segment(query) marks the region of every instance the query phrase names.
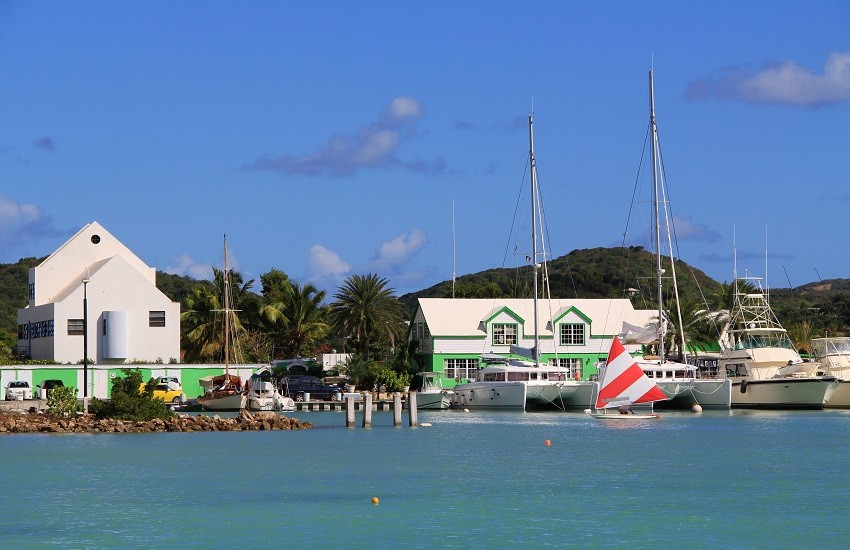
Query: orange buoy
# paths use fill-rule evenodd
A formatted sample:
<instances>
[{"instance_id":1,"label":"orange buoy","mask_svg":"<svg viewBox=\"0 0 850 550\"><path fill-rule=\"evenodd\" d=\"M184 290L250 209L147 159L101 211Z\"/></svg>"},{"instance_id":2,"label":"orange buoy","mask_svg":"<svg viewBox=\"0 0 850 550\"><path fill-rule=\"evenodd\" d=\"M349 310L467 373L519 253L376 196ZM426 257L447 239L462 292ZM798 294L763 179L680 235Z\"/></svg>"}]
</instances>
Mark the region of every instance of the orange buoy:
<instances>
[{"instance_id":1,"label":"orange buoy","mask_svg":"<svg viewBox=\"0 0 850 550\"><path fill-rule=\"evenodd\" d=\"M375 497L372 497L371 501L373 505L377 505L379 504L379 500L378 497L374 496Z\"/></svg>"},{"instance_id":2,"label":"orange buoy","mask_svg":"<svg viewBox=\"0 0 850 550\"><path fill-rule=\"evenodd\" d=\"M545 440L545 446L550 446L551 444L550 440L549 439Z\"/></svg>"}]
</instances>

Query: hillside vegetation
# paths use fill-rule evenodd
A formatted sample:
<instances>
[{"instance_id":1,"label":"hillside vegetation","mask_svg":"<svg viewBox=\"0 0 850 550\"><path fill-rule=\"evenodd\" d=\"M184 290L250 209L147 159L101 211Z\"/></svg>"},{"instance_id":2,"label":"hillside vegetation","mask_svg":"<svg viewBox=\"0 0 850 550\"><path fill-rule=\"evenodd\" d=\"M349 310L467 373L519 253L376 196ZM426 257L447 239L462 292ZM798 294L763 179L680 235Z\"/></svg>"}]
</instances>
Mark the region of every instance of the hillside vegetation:
<instances>
[{"instance_id":1,"label":"hillside vegetation","mask_svg":"<svg viewBox=\"0 0 850 550\"><path fill-rule=\"evenodd\" d=\"M549 279L552 298L612 298L631 297L636 308L653 309L657 307L655 284L655 259L653 254L640 247L600 248L575 250L549 263ZM800 347L811 338L820 336L850 334L850 279L836 279L807 284L791 289L774 289L770 290L771 304L779 319ZM455 296L473 298L508 297L526 298L531 296L531 266L493 269L458 277L455 287ZM676 274L681 301L699 308L717 309L730 307L728 285L714 280L704 273L682 261L676 261ZM421 291L404 295L400 298L412 312L419 297L452 297L452 281L446 281ZM669 259L665 258L664 300L669 307L672 298L672 276Z\"/></svg>"},{"instance_id":2,"label":"hillside vegetation","mask_svg":"<svg viewBox=\"0 0 850 550\"><path fill-rule=\"evenodd\" d=\"M548 263L548 282L552 298L615 298L630 297L638 309L656 309L655 260L652 254L640 247L600 248L575 250ZM836 279L805 284L795 289L771 289L771 303L780 320L799 345L816 336L850 334L850 279ZM305 312L315 310L314 326L325 327L309 338L328 348L344 349L349 337L328 328L332 325L325 318L326 308L320 304L326 295L308 285L291 287L288 277L284 273L273 270L262 277L262 294L249 290L252 282L246 282L239 292L243 297L242 313L249 328L254 328L257 335L270 330L266 321L256 320L251 324L251 312L258 313L263 305L276 305L283 295L301 300L302 305L286 314L283 318L291 318L291 324L305 322ZM27 304L28 269L39 264L45 258L24 258L13 264L0 264L0 355L7 356L16 344L17 309ZM499 268L461 276L456 280L455 295L459 298L495 298L504 297L529 298L532 294L531 265L516 268ZM692 308L713 310L729 307L729 285L714 280L701 271L677 260L676 273L681 301ZM211 282L157 271L157 285L170 299L181 303L181 311L190 313L217 289ZM409 313L414 311L418 297L452 297L452 281L445 281L426 289L399 297ZM672 304L672 273L667 260L665 266L664 292L666 305ZM280 294L278 288L298 291ZM293 325L299 335L305 328ZM182 348L187 349L187 341L182 341ZM393 345L390 337L385 345ZM243 284L239 275L237 286Z\"/></svg>"}]
</instances>

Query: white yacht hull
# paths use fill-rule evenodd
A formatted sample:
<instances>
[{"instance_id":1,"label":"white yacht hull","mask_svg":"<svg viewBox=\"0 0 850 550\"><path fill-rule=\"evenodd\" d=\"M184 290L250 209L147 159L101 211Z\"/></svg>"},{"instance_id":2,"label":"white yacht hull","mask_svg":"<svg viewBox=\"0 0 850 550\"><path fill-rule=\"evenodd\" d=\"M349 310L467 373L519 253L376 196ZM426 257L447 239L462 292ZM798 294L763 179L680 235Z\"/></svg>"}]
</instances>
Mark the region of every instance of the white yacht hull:
<instances>
[{"instance_id":1,"label":"white yacht hull","mask_svg":"<svg viewBox=\"0 0 850 550\"><path fill-rule=\"evenodd\" d=\"M839 381L831 376L822 378L774 378L763 380L733 380L732 387L732 406L738 408L791 409L823 409L830 400L835 390L839 385Z\"/></svg>"},{"instance_id":2,"label":"white yacht hull","mask_svg":"<svg viewBox=\"0 0 850 550\"><path fill-rule=\"evenodd\" d=\"M417 409L424 410L442 410L447 409L451 406L451 401L450 397L446 391L441 390L439 391L420 391L416 393Z\"/></svg>"},{"instance_id":3,"label":"white yacht hull","mask_svg":"<svg viewBox=\"0 0 850 550\"><path fill-rule=\"evenodd\" d=\"M242 392L220 397L200 397L198 400L204 410L209 411L233 411L245 408L246 404L246 397Z\"/></svg>"},{"instance_id":4,"label":"white yacht hull","mask_svg":"<svg viewBox=\"0 0 850 550\"><path fill-rule=\"evenodd\" d=\"M732 405L732 381L728 379L696 379L683 381L667 380L654 380L659 387L670 400L656 402L654 407L662 409L690 409L697 404L707 410L729 410Z\"/></svg>"},{"instance_id":5,"label":"white yacht hull","mask_svg":"<svg viewBox=\"0 0 850 550\"><path fill-rule=\"evenodd\" d=\"M591 406L597 395L599 386L598 382L588 381L564 381L564 382L536 385L538 384L528 384L526 401L529 407L540 408L553 408L563 410L571 409L578 410L584 410Z\"/></svg>"},{"instance_id":6,"label":"white yacht hull","mask_svg":"<svg viewBox=\"0 0 850 550\"><path fill-rule=\"evenodd\" d=\"M527 390L527 385L522 382L473 382L454 386L451 401L452 408L469 409L494 409L525 410Z\"/></svg>"},{"instance_id":7,"label":"white yacht hull","mask_svg":"<svg viewBox=\"0 0 850 550\"><path fill-rule=\"evenodd\" d=\"M250 411L273 411L276 407L275 399L273 397L257 396L248 396L246 399L246 408Z\"/></svg>"},{"instance_id":8,"label":"white yacht hull","mask_svg":"<svg viewBox=\"0 0 850 550\"><path fill-rule=\"evenodd\" d=\"M838 386L832 394L825 408L850 408L850 380L841 380Z\"/></svg>"}]
</instances>

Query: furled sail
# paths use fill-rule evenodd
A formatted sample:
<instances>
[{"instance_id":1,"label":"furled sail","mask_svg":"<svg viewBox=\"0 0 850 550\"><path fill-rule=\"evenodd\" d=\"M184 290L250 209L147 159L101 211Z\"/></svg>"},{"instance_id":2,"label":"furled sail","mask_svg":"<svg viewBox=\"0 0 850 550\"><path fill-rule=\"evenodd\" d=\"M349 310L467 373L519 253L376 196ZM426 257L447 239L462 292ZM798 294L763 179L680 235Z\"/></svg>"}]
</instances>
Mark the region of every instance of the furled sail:
<instances>
[{"instance_id":1,"label":"furled sail","mask_svg":"<svg viewBox=\"0 0 850 550\"><path fill-rule=\"evenodd\" d=\"M656 325L652 325L648 327L640 327L623 321L622 331L619 336L623 344L650 344L658 341L658 329Z\"/></svg>"}]
</instances>

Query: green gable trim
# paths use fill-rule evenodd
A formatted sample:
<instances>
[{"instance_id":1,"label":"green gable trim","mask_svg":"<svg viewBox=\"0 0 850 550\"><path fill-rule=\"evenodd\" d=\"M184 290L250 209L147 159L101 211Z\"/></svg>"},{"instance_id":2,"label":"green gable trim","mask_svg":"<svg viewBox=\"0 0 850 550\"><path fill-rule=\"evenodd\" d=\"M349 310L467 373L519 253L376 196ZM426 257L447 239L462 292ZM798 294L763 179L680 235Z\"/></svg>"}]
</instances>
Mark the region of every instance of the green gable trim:
<instances>
[{"instance_id":1,"label":"green gable trim","mask_svg":"<svg viewBox=\"0 0 850 550\"><path fill-rule=\"evenodd\" d=\"M500 308L494 312L488 317L482 320L485 325L489 325L495 317L503 313L506 313L520 324L524 325L525 321L523 318L506 306Z\"/></svg>"},{"instance_id":2,"label":"green gable trim","mask_svg":"<svg viewBox=\"0 0 850 550\"><path fill-rule=\"evenodd\" d=\"M589 317L580 310L574 306L571 306L553 321L556 324L561 321L561 319L571 313L575 312L586 324L591 325L592 321Z\"/></svg>"}]
</instances>

